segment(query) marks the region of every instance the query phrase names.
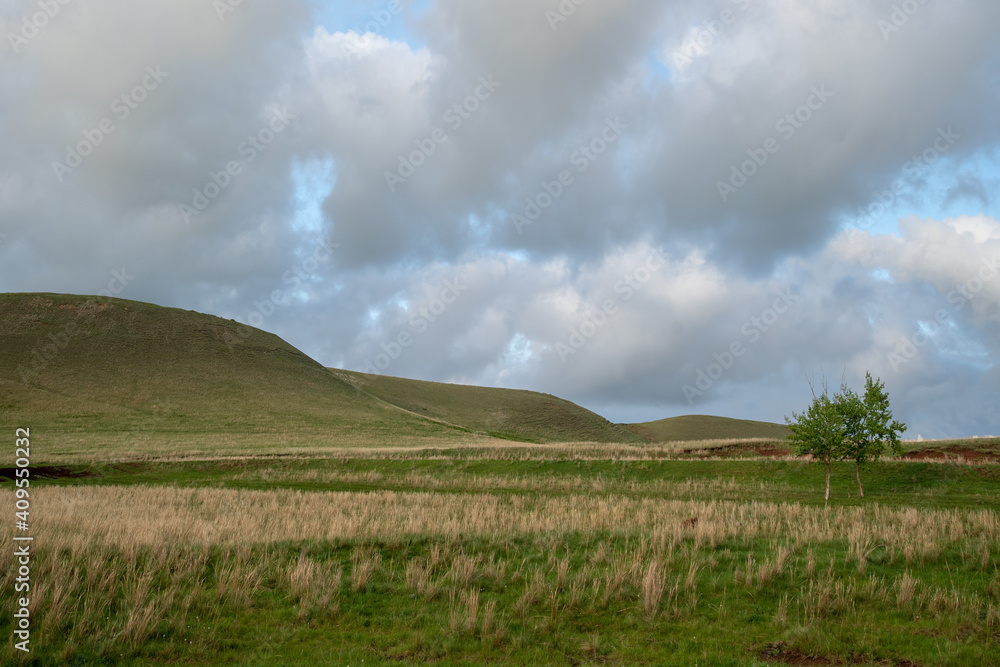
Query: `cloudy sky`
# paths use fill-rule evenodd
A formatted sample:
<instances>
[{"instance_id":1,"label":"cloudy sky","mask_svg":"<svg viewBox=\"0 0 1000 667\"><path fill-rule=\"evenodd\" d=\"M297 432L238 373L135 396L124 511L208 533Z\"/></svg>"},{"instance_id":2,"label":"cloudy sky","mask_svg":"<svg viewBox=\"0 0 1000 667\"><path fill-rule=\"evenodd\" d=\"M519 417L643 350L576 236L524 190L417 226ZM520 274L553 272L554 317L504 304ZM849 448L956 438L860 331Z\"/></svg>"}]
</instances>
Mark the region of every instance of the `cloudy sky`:
<instances>
[{"instance_id":1,"label":"cloudy sky","mask_svg":"<svg viewBox=\"0 0 1000 667\"><path fill-rule=\"evenodd\" d=\"M425 379L540 390L574 400L618 422L697 413L778 421L809 403L809 377L861 386L866 369L884 379L909 438L1000 434L1000 40L1000 4L990 0L631 0L389 0L338 2L234 0L0 0L0 291L103 293L229 317L276 333L328 366Z\"/></svg>"}]
</instances>

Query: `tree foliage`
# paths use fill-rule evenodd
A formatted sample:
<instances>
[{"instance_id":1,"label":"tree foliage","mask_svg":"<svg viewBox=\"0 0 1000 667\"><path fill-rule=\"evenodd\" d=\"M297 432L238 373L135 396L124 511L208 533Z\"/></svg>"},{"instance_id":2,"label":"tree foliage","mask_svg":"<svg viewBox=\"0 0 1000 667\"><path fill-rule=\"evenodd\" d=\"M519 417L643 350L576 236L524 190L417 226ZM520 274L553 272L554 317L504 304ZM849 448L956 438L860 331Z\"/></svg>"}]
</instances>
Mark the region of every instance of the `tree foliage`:
<instances>
[{"instance_id":1,"label":"tree foliage","mask_svg":"<svg viewBox=\"0 0 1000 667\"><path fill-rule=\"evenodd\" d=\"M866 382L864 395L860 396L850 389L844 388L838 396L841 404L840 412L844 421L845 435L844 449L840 458L854 461L856 465L856 475L860 496L864 498L864 491L861 480L861 470L878 461L888 447L893 454L898 455L903 450L898 436L907 429L906 425L893 419L888 395L884 388L884 381L873 379L870 373L866 373Z\"/></svg>"},{"instance_id":2,"label":"tree foliage","mask_svg":"<svg viewBox=\"0 0 1000 667\"><path fill-rule=\"evenodd\" d=\"M816 396L806 412L799 414L793 412L791 419L785 418L793 434L789 437L797 455L811 455L826 465L826 488L825 499L829 499L831 465L833 460L849 460L855 462L859 494L864 498L864 491L861 479L861 470L878 461L888 447L895 455L901 453L900 434L906 430L906 425L893 419L888 395L881 380L872 378L868 372L863 396L843 385L838 393L830 397L826 387L821 395Z\"/></svg>"},{"instance_id":3,"label":"tree foliage","mask_svg":"<svg viewBox=\"0 0 1000 667\"><path fill-rule=\"evenodd\" d=\"M838 397L830 398L826 390L819 396L814 396L813 402L803 414L794 413L791 419L786 417L786 421L792 433L789 439L792 443L797 455L811 455L826 465L826 487L825 498L829 500L830 486L830 474L832 461L839 458L843 451L846 434L844 424L840 414Z\"/></svg>"}]
</instances>

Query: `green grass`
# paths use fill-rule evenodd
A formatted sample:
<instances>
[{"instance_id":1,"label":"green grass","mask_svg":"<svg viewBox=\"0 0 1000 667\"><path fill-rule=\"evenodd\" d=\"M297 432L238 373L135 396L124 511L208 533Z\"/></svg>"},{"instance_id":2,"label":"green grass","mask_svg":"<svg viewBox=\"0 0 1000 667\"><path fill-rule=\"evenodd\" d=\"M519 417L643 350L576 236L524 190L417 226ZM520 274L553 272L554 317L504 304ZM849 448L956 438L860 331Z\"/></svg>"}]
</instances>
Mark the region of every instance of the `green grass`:
<instances>
[{"instance_id":1,"label":"green grass","mask_svg":"<svg viewBox=\"0 0 1000 667\"><path fill-rule=\"evenodd\" d=\"M116 656L113 644L99 641L78 645L68 653L80 664L130 663L239 665L298 664L485 664L576 664L763 665L762 655L778 653L820 657L814 664L832 664L838 654L857 665L908 664L909 657L928 656L937 664L988 665L998 651L943 614L871 601L884 591L864 592L864 587L873 580L896 577L903 569L875 559L866 575L858 575L853 566L836 563L832 571L826 569L831 557L839 561L842 545L831 545L814 553L822 572L812 580L850 582L858 591L851 600L833 599L817 612L786 603L784 625L775 624L783 600L797 595L808 578L804 573L780 576L764 584L739 585L731 573L745 566L748 558L770 559L767 544L721 545L712 560L696 554L692 557L704 567L685 588L691 557L681 549L662 573L672 586L679 577L683 583L652 617L642 610L636 585L630 581L606 598L589 599L570 589L584 567L606 576L609 568L593 564L601 544L611 553L627 553L636 546L610 535L569 535L552 540L511 539L500 542L465 540L440 544L421 539L391 543L275 544L268 556L286 567L302 554L325 567L343 570L349 583L353 552L360 547L378 555L382 565L363 591L342 584L332 606L311 601L293 602L279 567L271 566L263 574L260 588L246 603L218 596L212 585L196 596L183 624L165 621L142 647ZM435 546L447 556L486 553L520 571L497 577L478 570L458 591L476 591L480 599L475 627L466 622L468 611L461 594L450 596L447 564L434 574L444 590L429 598L406 587L406 563L427 562ZM203 572L210 582L233 554L214 548ZM519 614L518 603L535 580L550 596L533 599ZM558 561L551 554L569 553L566 588L558 588ZM484 629L483 608L489 601L497 605L493 623ZM960 557L954 552L939 559L959 569ZM807 555L797 554L795 565L804 569ZM112 602L112 620L125 611ZM140 553L138 560L148 567L151 556Z\"/></svg>"}]
</instances>

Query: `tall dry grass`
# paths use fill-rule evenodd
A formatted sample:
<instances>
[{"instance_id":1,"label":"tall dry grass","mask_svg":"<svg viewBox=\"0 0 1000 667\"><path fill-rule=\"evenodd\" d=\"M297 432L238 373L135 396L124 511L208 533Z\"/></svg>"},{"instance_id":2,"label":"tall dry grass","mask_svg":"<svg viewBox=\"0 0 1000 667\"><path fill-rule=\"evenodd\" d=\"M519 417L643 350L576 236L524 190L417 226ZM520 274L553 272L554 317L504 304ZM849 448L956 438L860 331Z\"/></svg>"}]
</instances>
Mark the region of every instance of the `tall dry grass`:
<instances>
[{"instance_id":1,"label":"tall dry grass","mask_svg":"<svg viewBox=\"0 0 1000 667\"><path fill-rule=\"evenodd\" d=\"M674 481L661 479L643 480L610 480L599 475L592 478L572 476L543 478L524 475L471 475L452 470L444 470L431 474L409 471L405 474L393 474L371 470L363 472L312 469L303 472L287 468L268 467L244 471L233 476L233 481L248 482L264 482L277 485L295 482L306 482L321 485L369 485L385 489L398 488L434 491L460 488L466 491L486 492L495 491L544 491L550 493L645 493L674 498L711 498L723 495L736 496L748 490L777 494L781 492L781 485L769 482L749 484L738 482L735 478Z\"/></svg>"},{"instance_id":2,"label":"tall dry grass","mask_svg":"<svg viewBox=\"0 0 1000 667\"><path fill-rule=\"evenodd\" d=\"M827 509L775 503L723 501L691 501L619 496L534 497L467 494L403 493L381 491L361 493L278 490L267 491L137 486L39 488L34 497L38 519L34 526L41 542L75 553L97 544L130 549L168 545L253 545L289 540L396 538L409 535L502 537L572 531L641 535L661 548L687 542L710 547L725 539L746 543L759 539L784 538L794 550L849 538L853 555L860 563L876 542L891 553L911 551L913 559L932 561L947 547L957 544L980 554L979 560L989 562L1000 535L1000 522L994 510L921 510L880 506ZM689 517L699 518L695 528L683 528L682 523Z\"/></svg>"},{"instance_id":3,"label":"tall dry grass","mask_svg":"<svg viewBox=\"0 0 1000 667\"><path fill-rule=\"evenodd\" d=\"M644 611L647 617L654 616L658 610L666 584L665 578L661 564L658 560L652 559L648 566L642 582L643 602Z\"/></svg>"}]
</instances>

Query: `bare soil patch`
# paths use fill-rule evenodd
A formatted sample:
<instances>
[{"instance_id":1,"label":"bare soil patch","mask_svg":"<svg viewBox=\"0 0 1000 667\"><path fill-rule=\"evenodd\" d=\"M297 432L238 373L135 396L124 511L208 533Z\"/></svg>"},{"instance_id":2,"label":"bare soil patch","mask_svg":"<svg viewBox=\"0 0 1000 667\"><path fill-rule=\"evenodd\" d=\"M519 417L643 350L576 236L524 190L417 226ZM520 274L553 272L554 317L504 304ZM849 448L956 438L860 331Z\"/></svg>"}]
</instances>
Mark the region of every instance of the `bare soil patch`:
<instances>
[{"instance_id":1,"label":"bare soil patch","mask_svg":"<svg viewBox=\"0 0 1000 667\"><path fill-rule=\"evenodd\" d=\"M1000 454L982 451L960 446L949 446L944 448L924 449L905 453L900 457L907 460L924 461L953 461L957 462L961 460L978 463L993 463L1000 462Z\"/></svg>"},{"instance_id":2,"label":"bare soil patch","mask_svg":"<svg viewBox=\"0 0 1000 667\"><path fill-rule=\"evenodd\" d=\"M771 664L802 666L819 666L871 664L869 660L860 659L860 662L852 659L845 662L829 658L809 656L797 649L788 647L787 643L782 641L768 644L763 648L759 654L760 659ZM877 663L886 667L921 667L915 663L907 660L899 661L888 660Z\"/></svg>"},{"instance_id":3,"label":"bare soil patch","mask_svg":"<svg viewBox=\"0 0 1000 667\"><path fill-rule=\"evenodd\" d=\"M811 657L806 655L797 649L789 648L786 642L775 642L766 645L759 654L759 657L766 662L777 664L804 666L813 666L820 665L827 666L841 664L830 659L818 657Z\"/></svg>"},{"instance_id":4,"label":"bare soil patch","mask_svg":"<svg viewBox=\"0 0 1000 667\"><path fill-rule=\"evenodd\" d=\"M708 449L700 448L683 449L683 454L694 455L700 458L741 457L746 456L756 456L772 458L782 458L793 454L793 449L781 447L770 443L737 443L732 445L725 445Z\"/></svg>"},{"instance_id":5,"label":"bare soil patch","mask_svg":"<svg viewBox=\"0 0 1000 667\"><path fill-rule=\"evenodd\" d=\"M82 470L68 467L56 466L30 466L28 469L30 473L30 478L67 479L99 476L97 474L86 470ZM0 478L15 479L15 468L0 468Z\"/></svg>"}]
</instances>

